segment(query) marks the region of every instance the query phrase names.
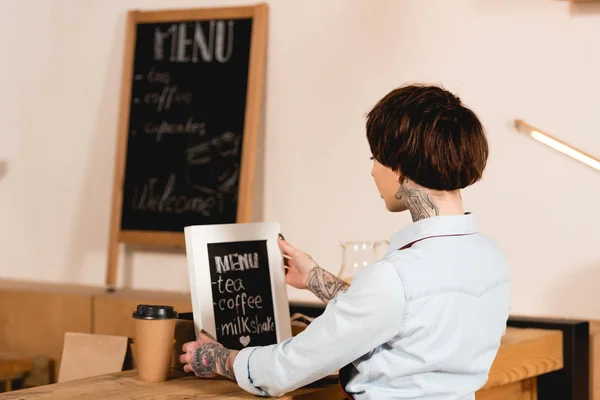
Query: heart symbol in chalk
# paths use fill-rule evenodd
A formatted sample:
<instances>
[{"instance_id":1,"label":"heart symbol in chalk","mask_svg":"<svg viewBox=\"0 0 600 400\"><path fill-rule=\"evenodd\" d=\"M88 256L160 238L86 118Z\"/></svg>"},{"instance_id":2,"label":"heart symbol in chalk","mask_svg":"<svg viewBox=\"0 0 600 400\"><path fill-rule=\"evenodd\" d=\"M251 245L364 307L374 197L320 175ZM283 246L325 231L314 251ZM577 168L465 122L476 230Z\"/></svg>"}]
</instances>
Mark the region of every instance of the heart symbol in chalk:
<instances>
[{"instance_id":1,"label":"heart symbol in chalk","mask_svg":"<svg viewBox=\"0 0 600 400\"><path fill-rule=\"evenodd\" d=\"M240 343L245 347L250 343L250 336L241 336L239 339Z\"/></svg>"}]
</instances>

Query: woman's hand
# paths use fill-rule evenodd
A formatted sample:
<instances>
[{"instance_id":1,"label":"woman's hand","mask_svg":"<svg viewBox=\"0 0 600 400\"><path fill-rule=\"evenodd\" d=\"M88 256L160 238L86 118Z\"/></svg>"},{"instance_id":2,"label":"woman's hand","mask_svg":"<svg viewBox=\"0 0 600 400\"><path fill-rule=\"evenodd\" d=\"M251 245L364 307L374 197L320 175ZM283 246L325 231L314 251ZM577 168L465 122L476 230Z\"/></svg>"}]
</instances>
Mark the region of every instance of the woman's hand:
<instances>
[{"instance_id":1,"label":"woman's hand","mask_svg":"<svg viewBox=\"0 0 600 400\"><path fill-rule=\"evenodd\" d=\"M236 356L238 352L224 348L221 344L215 341L206 334L200 333L199 341L185 343L181 349L185 352L180 357L180 361L184 366L184 372L194 372L196 376L203 378L214 378L221 375L230 379L235 380L233 365Z\"/></svg>"},{"instance_id":2,"label":"woman's hand","mask_svg":"<svg viewBox=\"0 0 600 400\"><path fill-rule=\"evenodd\" d=\"M307 254L293 247L280 235L279 245L281 250L284 255L285 265L289 268L286 274L286 282L293 287L300 289L307 289L313 293L326 304L341 292L345 291L349 288L349 284L338 278L333 274L319 267L313 259Z\"/></svg>"},{"instance_id":3,"label":"woman's hand","mask_svg":"<svg viewBox=\"0 0 600 400\"><path fill-rule=\"evenodd\" d=\"M295 248L280 236L279 245L284 257L285 265L289 268L286 274L286 282L293 287L300 289L306 289L309 276L312 269L318 266L312 258L307 254Z\"/></svg>"}]
</instances>

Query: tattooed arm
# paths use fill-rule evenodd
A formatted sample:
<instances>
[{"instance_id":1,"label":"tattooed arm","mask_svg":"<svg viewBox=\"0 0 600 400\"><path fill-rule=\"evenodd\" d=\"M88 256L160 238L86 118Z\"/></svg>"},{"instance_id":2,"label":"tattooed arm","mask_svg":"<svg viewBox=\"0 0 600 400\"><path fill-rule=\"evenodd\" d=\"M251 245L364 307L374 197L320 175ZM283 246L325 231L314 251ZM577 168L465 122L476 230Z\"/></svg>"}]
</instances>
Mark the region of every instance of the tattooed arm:
<instances>
[{"instance_id":1,"label":"tattooed arm","mask_svg":"<svg viewBox=\"0 0 600 400\"><path fill-rule=\"evenodd\" d=\"M318 266L311 256L295 248L291 245L280 235L279 245L285 259L285 263L288 268L286 272L286 282L292 286L299 289L308 289L326 304L332 299L336 297L338 293L347 290L350 285L334 275Z\"/></svg>"},{"instance_id":2,"label":"tattooed arm","mask_svg":"<svg viewBox=\"0 0 600 400\"><path fill-rule=\"evenodd\" d=\"M349 288L349 284L323 269L315 264L309 274L307 282L307 288L326 304L332 299L336 297L339 293L345 291Z\"/></svg>"},{"instance_id":3,"label":"tattooed arm","mask_svg":"<svg viewBox=\"0 0 600 400\"><path fill-rule=\"evenodd\" d=\"M220 344L204 334L200 334L199 340L195 342L190 342L183 345L184 354L180 355L180 361L184 366L184 372L194 372L196 376L203 378L213 378L220 375L233 380L236 380L233 370L233 364L238 351L227 349Z\"/></svg>"},{"instance_id":4,"label":"tattooed arm","mask_svg":"<svg viewBox=\"0 0 600 400\"><path fill-rule=\"evenodd\" d=\"M235 359L234 368L238 384L244 389L252 394L278 396L320 379L350 363L390 340L400 332L403 326L406 298L403 285L394 265L386 261L382 261L362 270L347 292L330 302L324 312L309 325L300 335L276 345L241 350Z\"/></svg>"}]
</instances>

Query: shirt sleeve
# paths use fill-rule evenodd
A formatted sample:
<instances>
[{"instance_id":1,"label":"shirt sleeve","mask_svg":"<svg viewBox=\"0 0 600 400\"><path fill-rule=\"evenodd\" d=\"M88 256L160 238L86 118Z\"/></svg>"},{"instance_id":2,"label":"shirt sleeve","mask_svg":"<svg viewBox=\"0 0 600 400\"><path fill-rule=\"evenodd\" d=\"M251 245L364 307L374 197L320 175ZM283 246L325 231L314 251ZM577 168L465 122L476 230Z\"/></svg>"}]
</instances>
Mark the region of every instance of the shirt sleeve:
<instances>
[{"instance_id":1,"label":"shirt sleeve","mask_svg":"<svg viewBox=\"0 0 600 400\"><path fill-rule=\"evenodd\" d=\"M239 352L234 362L234 371L238 385L252 394L266 396L279 396L327 376L385 343L401 332L405 317L405 297L403 284L394 266L385 260L359 270L349 289L330 301L323 314L317 318L302 332L294 337L275 345L247 348Z\"/></svg>"}]
</instances>

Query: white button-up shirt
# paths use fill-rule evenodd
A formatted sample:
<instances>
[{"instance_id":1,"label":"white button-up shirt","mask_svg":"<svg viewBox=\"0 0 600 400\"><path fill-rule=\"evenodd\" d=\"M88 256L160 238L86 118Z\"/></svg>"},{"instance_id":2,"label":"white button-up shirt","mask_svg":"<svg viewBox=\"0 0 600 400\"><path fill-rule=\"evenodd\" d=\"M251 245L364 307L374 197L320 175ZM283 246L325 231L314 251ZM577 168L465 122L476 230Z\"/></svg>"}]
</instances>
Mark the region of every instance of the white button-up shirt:
<instances>
[{"instance_id":1,"label":"white button-up shirt","mask_svg":"<svg viewBox=\"0 0 600 400\"><path fill-rule=\"evenodd\" d=\"M489 239L477 232L475 216L469 214L458 216L444 216L427 218L408 225L393 237L387 254L381 261L359 270L349 289L330 301L323 314L317 318L299 335L272 346L247 348L239 352L234 363L234 371L238 385L253 394L278 396L322 378L349 364L349 379L345 386L346 392L356 399L474 399L474 393L484 385L506 327L510 303L510 278L507 263L498 247Z\"/></svg>"}]
</instances>

